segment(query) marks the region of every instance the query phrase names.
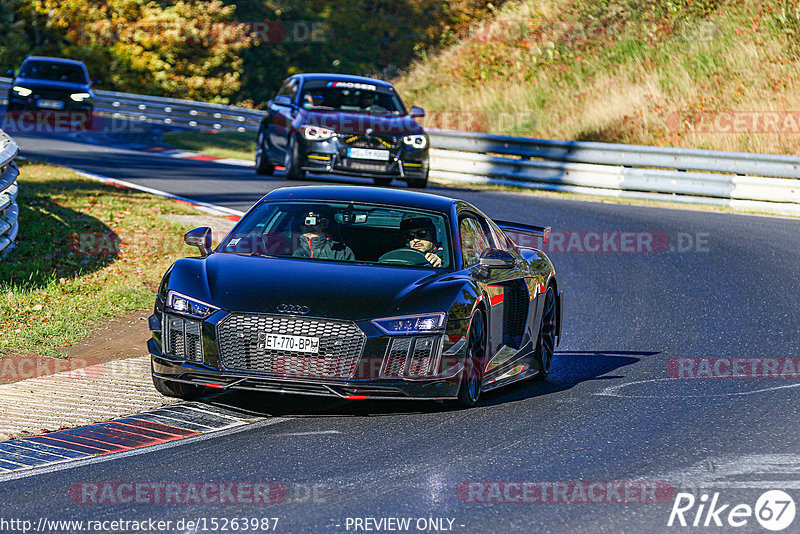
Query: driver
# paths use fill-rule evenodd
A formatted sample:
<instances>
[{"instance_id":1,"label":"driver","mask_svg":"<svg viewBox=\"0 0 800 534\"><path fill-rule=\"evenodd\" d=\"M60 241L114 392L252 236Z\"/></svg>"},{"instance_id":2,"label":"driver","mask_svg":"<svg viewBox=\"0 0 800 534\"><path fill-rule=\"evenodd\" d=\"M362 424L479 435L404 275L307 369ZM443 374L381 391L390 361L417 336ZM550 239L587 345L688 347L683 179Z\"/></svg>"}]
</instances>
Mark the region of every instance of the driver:
<instances>
[{"instance_id":1,"label":"driver","mask_svg":"<svg viewBox=\"0 0 800 534\"><path fill-rule=\"evenodd\" d=\"M372 92L368 92L363 95L362 101L362 106L364 110L369 111L377 111L381 112L383 111L387 111L386 108L377 103L376 94Z\"/></svg>"},{"instance_id":2,"label":"driver","mask_svg":"<svg viewBox=\"0 0 800 534\"><path fill-rule=\"evenodd\" d=\"M412 249L417 250L425 255L425 258L432 267L440 267L443 262L443 249L435 242L436 238L436 229L432 219L425 217L413 217L402 221L400 227L401 233L408 247Z\"/></svg>"},{"instance_id":3,"label":"driver","mask_svg":"<svg viewBox=\"0 0 800 534\"><path fill-rule=\"evenodd\" d=\"M319 259L327 259L343 261L354 261L355 257L351 249L346 245L331 238L328 232L331 219L331 211L323 206L300 213L302 233L299 246L293 253L293 257L303 257Z\"/></svg>"}]
</instances>

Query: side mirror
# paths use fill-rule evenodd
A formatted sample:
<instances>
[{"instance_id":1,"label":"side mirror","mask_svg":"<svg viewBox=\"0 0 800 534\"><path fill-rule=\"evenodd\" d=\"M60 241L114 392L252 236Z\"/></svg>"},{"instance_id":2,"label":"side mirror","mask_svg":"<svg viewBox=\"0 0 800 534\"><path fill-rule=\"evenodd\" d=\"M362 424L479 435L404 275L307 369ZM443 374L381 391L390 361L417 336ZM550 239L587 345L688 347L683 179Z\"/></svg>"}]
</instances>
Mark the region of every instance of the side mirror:
<instances>
[{"instance_id":1,"label":"side mirror","mask_svg":"<svg viewBox=\"0 0 800 534\"><path fill-rule=\"evenodd\" d=\"M493 269L506 269L513 268L516 263L515 257L510 253L506 251L498 249L486 249L481 255L479 259L479 266L486 271Z\"/></svg>"},{"instance_id":2,"label":"side mirror","mask_svg":"<svg viewBox=\"0 0 800 534\"><path fill-rule=\"evenodd\" d=\"M5 72L6 76L13 78L15 77L15 71L12 69L9 70Z\"/></svg>"},{"instance_id":3,"label":"side mirror","mask_svg":"<svg viewBox=\"0 0 800 534\"><path fill-rule=\"evenodd\" d=\"M200 227L189 231L184 235L184 240L187 245L197 247L203 257L210 256L212 244L212 230L208 227Z\"/></svg>"},{"instance_id":4,"label":"side mirror","mask_svg":"<svg viewBox=\"0 0 800 534\"><path fill-rule=\"evenodd\" d=\"M413 117L425 117L425 112L423 108L418 106L411 106L410 109L410 116Z\"/></svg>"},{"instance_id":5,"label":"side mirror","mask_svg":"<svg viewBox=\"0 0 800 534\"><path fill-rule=\"evenodd\" d=\"M274 98L273 102L274 104L282 106L291 106L292 104L291 99L289 95L280 95Z\"/></svg>"}]
</instances>

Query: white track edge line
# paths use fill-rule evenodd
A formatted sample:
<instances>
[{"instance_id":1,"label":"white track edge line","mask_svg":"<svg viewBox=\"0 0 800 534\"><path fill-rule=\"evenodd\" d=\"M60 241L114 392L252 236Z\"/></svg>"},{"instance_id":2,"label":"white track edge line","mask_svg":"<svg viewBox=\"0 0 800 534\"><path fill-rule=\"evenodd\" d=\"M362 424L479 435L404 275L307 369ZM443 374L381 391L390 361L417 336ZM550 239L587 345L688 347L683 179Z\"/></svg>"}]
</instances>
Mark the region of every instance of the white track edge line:
<instances>
[{"instance_id":1,"label":"white track edge line","mask_svg":"<svg viewBox=\"0 0 800 534\"><path fill-rule=\"evenodd\" d=\"M243 216L244 212L218 205L200 201L144 186L127 181L113 178L68 166L61 166L86 178L104 183L120 185L120 186L149 193L158 196L189 203L203 211L217 215L223 215Z\"/></svg>"}]
</instances>

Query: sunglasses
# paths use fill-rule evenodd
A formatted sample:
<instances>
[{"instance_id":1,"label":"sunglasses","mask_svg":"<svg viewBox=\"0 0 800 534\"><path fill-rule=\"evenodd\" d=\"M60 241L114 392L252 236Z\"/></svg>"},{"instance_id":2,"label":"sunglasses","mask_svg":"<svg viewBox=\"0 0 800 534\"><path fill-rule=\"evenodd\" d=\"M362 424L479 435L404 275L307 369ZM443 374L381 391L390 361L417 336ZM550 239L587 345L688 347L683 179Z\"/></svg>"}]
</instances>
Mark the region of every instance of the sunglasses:
<instances>
[{"instance_id":1,"label":"sunglasses","mask_svg":"<svg viewBox=\"0 0 800 534\"><path fill-rule=\"evenodd\" d=\"M406 239L409 240L416 238L430 240L431 235L432 235L430 231L426 229L422 229L414 231L412 230L406 231Z\"/></svg>"}]
</instances>

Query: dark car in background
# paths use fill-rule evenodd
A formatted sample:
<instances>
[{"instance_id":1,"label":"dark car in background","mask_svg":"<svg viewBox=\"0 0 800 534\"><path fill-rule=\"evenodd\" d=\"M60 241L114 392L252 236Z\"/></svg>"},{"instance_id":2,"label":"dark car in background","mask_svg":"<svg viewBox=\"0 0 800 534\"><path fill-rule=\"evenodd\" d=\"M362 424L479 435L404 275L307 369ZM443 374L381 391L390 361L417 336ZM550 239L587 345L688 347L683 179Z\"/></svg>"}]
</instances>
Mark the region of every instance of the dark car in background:
<instances>
[{"instance_id":1,"label":"dark car in background","mask_svg":"<svg viewBox=\"0 0 800 534\"><path fill-rule=\"evenodd\" d=\"M91 115L93 108L94 93L91 86L91 80L86 66L80 61L59 58L36 56L29 56L25 60L16 75L11 71L7 72L13 79L9 90L7 112L35 110L82 112Z\"/></svg>"},{"instance_id":2,"label":"dark car in background","mask_svg":"<svg viewBox=\"0 0 800 534\"><path fill-rule=\"evenodd\" d=\"M154 386L164 395L191 398L216 390L246 390L372 400L401 399L452 401L464 406L474 406L482 392L524 379L546 379L561 332L562 300L551 260L540 250L515 244L504 230L546 238L549 228L494 222L467 202L413 191L351 186L307 186L276 189L257 202L213 251L208 227L187 232L186 242L199 248L202 256L180 259L169 268L160 284L150 325L154 336L148 341ZM308 254L304 243L310 232L327 234L331 247L314 247L329 254ZM430 246L416 247L423 240Z\"/></svg>"},{"instance_id":3,"label":"dark car in background","mask_svg":"<svg viewBox=\"0 0 800 534\"><path fill-rule=\"evenodd\" d=\"M256 172L271 176L276 166L284 166L290 179L302 179L306 173L332 173L372 178L379 185L388 185L394 179L405 181L410 187L425 188L428 178L428 137L416 118L425 116L422 108L412 106L408 111L391 83L366 77L331 74L297 74L286 79L274 99L269 102L267 113L260 125L256 148Z\"/></svg>"}]
</instances>

